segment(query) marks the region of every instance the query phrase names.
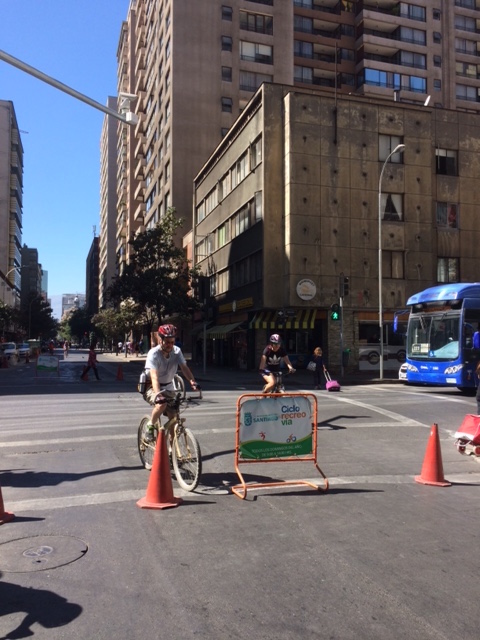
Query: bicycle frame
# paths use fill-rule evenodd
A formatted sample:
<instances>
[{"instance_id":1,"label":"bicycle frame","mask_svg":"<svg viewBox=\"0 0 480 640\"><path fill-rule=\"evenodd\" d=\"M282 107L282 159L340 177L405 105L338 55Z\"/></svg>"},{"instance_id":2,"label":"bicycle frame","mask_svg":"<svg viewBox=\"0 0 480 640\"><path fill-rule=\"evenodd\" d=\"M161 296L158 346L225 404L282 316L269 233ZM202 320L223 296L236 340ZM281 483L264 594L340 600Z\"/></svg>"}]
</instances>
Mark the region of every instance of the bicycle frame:
<instances>
[{"instance_id":1,"label":"bicycle frame","mask_svg":"<svg viewBox=\"0 0 480 640\"><path fill-rule=\"evenodd\" d=\"M162 426L160 422L156 428L154 439L146 440L147 425L149 421L149 416L145 416L140 423L138 430L138 450L143 465L148 471L152 468L154 453L155 453L158 430L162 428L168 433L167 443L169 450L171 466L175 474L178 484L187 491L193 491L198 485L201 473L202 463L200 446L193 432L185 426L185 418L180 417L182 407L187 408L191 402L202 399L202 393L199 388L197 396L183 397L181 391L177 392L175 398L169 400L167 408L164 413L169 418Z\"/></svg>"}]
</instances>

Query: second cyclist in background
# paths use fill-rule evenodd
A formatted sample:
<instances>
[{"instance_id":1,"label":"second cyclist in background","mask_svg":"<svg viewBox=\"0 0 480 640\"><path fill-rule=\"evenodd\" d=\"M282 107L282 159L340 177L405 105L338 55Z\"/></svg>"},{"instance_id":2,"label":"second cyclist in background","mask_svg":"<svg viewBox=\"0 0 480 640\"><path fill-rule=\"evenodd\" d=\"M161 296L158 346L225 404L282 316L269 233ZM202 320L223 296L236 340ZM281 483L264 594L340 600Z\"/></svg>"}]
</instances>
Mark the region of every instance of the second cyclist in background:
<instances>
[{"instance_id":1,"label":"second cyclist in background","mask_svg":"<svg viewBox=\"0 0 480 640\"><path fill-rule=\"evenodd\" d=\"M270 337L269 343L264 350L260 362L260 373L265 381L265 385L263 389L263 393L270 393L275 386L275 379L274 372L279 371L282 360L287 366L290 373L294 373L295 371L282 344L281 337L277 334L272 334Z\"/></svg>"},{"instance_id":2,"label":"second cyclist in background","mask_svg":"<svg viewBox=\"0 0 480 640\"><path fill-rule=\"evenodd\" d=\"M160 325L158 332L159 344L148 352L145 365L145 371L147 375L147 386L143 398L153 407L150 422L147 426L149 431L151 441L154 437L153 433L156 423L167 408L168 400L175 398L176 391L173 383L174 377L179 367L193 389L196 390L198 386L181 350L178 346L175 346L176 338L176 327L171 324ZM148 442L148 433L144 438Z\"/></svg>"}]
</instances>

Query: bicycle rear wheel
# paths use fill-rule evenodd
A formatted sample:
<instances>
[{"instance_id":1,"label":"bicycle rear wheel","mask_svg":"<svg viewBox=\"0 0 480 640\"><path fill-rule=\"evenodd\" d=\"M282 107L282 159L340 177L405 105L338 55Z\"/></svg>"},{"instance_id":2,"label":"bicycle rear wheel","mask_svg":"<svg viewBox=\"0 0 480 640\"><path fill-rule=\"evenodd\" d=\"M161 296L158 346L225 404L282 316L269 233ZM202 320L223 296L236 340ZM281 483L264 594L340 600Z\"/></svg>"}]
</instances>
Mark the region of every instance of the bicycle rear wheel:
<instances>
[{"instance_id":1,"label":"bicycle rear wheel","mask_svg":"<svg viewBox=\"0 0 480 640\"><path fill-rule=\"evenodd\" d=\"M178 424L175 430L174 440L172 448L172 459L173 469L178 483L185 491L193 491L198 486L202 469L202 464L200 446L196 438L193 434L191 430Z\"/></svg>"},{"instance_id":2,"label":"bicycle rear wheel","mask_svg":"<svg viewBox=\"0 0 480 640\"><path fill-rule=\"evenodd\" d=\"M138 430L138 436L137 441L139 454L142 464L146 470L150 470L152 469L154 453L155 453L156 443L158 432L156 428L154 432L154 439L150 442L145 442L145 436L147 432L147 425L149 421L149 417L145 416L141 421Z\"/></svg>"}]
</instances>

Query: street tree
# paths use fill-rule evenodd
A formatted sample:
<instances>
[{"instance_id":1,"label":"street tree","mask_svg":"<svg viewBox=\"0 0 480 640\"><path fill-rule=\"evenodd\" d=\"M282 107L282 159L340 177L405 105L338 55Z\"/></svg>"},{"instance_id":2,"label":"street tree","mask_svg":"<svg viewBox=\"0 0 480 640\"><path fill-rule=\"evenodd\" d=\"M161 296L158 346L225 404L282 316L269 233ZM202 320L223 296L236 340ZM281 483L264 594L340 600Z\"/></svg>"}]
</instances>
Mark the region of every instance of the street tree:
<instances>
[{"instance_id":1,"label":"street tree","mask_svg":"<svg viewBox=\"0 0 480 640\"><path fill-rule=\"evenodd\" d=\"M175 209L170 208L154 228L146 230L130 240L133 250L133 257L120 276L117 276L109 289L109 297L117 306L122 302L131 300L138 305L138 309L144 319L149 332L156 323L160 323L166 318L176 315L188 315L196 305L194 298L190 293L198 279L198 271L190 266L190 262L186 258L183 250L174 242L179 230L183 225L183 220L175 216Z\"/></svg>"},{"instance_id":2,"label":"street tree","mask_svg":"<svg viewBox=\"0 0 480 640\"><path fill-rule=\"evenodd\" d=\"M20 323L29 338L39 339L37 338L50 339L56 336L58 329L58 321L54 318L52 309L49 303L44 300L38 293L31 292L21 306L20 313Z\"/></svg>"},{"instance_id":3,"label":"street tree","mask_svg":"<svg viewBox=\"0 0 480 640\"><path fill-rule=\"evenodd\" d=\"M124 340L126 335L138 325L142 323L142 315L137 304L130 300L121 303L119 309L109 308L105 309L94 315L91 320L94 326L106 339L108 343L115 341L120 337Z\"/></svg>"}]
</instances>

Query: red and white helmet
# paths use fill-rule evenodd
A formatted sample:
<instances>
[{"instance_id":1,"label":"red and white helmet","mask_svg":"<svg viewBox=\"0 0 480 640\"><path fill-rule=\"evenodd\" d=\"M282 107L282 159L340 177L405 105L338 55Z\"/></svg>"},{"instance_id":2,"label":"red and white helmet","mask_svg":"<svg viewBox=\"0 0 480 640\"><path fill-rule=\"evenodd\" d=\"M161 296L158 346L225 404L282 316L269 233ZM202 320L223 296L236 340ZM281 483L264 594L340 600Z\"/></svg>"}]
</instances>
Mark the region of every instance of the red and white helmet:
<instances>
[{"instance_id":1,"label":"red and white helmet","mask_svg":"<svg viewBox=\"0 0 480 640\"><path fill-rule=\"evenodd\" d=\"M159 336L163 338L165 338L176 337L177 333L177 329L176 329L175 325L169 324L166 324L159 326L158 331Z\"/></svg>"},{"instance_id":2,"label":"red and white helmet","mask_svg":"<svg viewBox=\"0 0 480 640\"><path fill-rule=\"evenodd\" d=\"M272 334L270 337L270 343L273 344L280 344L281 342L281 338L279 334Z\"/></svg>"}]
</instances>

